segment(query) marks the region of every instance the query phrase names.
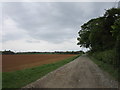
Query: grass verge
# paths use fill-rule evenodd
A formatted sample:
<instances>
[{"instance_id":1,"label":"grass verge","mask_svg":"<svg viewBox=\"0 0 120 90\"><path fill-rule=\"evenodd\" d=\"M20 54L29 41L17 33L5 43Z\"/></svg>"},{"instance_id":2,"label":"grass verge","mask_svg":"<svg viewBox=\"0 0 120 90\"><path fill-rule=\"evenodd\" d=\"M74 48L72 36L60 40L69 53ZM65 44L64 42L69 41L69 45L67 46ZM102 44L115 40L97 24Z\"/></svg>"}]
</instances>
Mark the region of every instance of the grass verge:
<instances>
[{"instance_id":1,"label":"grass verge","mask_svg":"<svg viewBox=\"0 0 120 90\"><path fill-rule=\"evenodd\" d=\"M3 90L5 88L20 88L30 83L35 81L40 78L52 71L72 61L81 55L76 55L78 56L75 56L65 59L61 61L56 62L51 64L46 64L44 65L31 68L17 71L11 72L3 72L2 75L2 86Z\"/></svg>"},{"instance_id":2,"label":"grass verge","mask_svg":"<svg viewBox=\"0 0 120 90\"><path fill-rule=\"evenodd\" d=\"M118 76L119 78L118 74L118 70L113 68L115 67L114 66L99 60L98 60L91 56L88 57L95 63L103 70L107 72L114 78L116 78L114 79L118 81Z\"/></svg>"}]
</instances>

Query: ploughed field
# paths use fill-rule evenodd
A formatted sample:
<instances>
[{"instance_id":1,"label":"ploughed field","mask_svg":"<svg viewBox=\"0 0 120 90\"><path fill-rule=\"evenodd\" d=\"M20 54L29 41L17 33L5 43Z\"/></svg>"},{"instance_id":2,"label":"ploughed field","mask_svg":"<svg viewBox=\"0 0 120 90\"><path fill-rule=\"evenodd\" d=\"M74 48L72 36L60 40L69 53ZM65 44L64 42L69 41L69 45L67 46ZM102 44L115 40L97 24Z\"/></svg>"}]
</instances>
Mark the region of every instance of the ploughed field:
<instances>
[{"instance_id":1,"label":"ploughed field","mask_svg":"<svg viewBox=\"0 0 120 90\"><path fill-rule=\"evenodd\" d=\"M39 66L45 64L47 64L55 62L66 59L66 58L70 58L72 56L76 56L73 54L21 54L19 55L2 55L2 71L5 72L14 71L23 69L32 67Z\"/></svg>"}]
</instances>

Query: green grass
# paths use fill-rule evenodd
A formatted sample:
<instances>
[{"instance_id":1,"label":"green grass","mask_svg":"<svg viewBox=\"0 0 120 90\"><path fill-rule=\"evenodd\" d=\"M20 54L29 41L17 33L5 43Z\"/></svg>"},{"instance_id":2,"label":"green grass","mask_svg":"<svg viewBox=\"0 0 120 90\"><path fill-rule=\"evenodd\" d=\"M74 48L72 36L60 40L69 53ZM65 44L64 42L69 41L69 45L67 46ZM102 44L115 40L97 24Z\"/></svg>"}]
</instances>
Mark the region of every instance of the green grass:
<instances>
[{"instance_id":1,"label":"green grass","mask_svg":"<svg viewBox=\"0 0 120 90\"><path fill-rule=\"evenodd\" d=\"M91 56L89 56L93 62L97 64L101 69L107 72L114 78L118 81L118 70L113 67L113 65L111 65L102 61L98 60Z\"/></svg>"},{"instance_id":2,"label":"green grass","mask_svg":"<svg viewBox=\"0 0 120 90\"><path fill-rule=\"evenodd\" d=\"M17 71L11 72L3 72L2 75L2 88L20 88L40 78L52 71L72 61L81 55L76 55L78 56L74 56L61 61L56 62L51 64L47 64L40 66L27 69Z\"/></svg>"}]
</instances>

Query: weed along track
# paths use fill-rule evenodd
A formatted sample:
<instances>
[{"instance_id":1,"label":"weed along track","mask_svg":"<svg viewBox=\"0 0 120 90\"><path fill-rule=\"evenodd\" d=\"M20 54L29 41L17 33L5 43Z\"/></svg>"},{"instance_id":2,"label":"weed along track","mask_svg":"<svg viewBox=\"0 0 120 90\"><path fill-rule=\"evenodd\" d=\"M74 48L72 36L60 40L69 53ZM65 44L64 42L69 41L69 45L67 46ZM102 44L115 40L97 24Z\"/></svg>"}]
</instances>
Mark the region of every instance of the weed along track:
<instances>
[{"instance_id":1,"label":"weed along track","mask_svg":"<svg viewBox=\"0 0 120 90\"><path fill-rule=\"evenodd\" d=\"M66 54L68 55L64 54L26 54L26 55L24 54L22 55L2 55L2 71L5 72L20 70L27 68L28 68L41 65L46 64L52 63L58 61L68 58L72 56L76 56L72 54Z\"/></svg>"}]
</instances>

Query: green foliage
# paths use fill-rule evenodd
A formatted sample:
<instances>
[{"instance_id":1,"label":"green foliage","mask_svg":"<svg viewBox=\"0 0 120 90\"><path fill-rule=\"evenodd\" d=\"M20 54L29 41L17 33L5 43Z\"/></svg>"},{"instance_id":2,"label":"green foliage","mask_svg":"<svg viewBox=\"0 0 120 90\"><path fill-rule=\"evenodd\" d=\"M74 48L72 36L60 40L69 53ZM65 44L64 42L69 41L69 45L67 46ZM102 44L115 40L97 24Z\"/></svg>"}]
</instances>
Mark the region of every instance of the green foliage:
<instances>
[{"instance_id":1,"label":"green foliage","mask_svg":"<svg viewBox=\"0 0 120 90\"><path fill-rule=\"evenodd\" d=\"M92 51L96 52L97 51L105 51L103 50L114 48L116 40L116 39L117 38L113 37L114 36L112 35L117 36L118 34L119 28L120 22L119 17L120 19L120 9L114 8L107 10L105 14L104 15L104 16L98 18L92 19L86 23L81 26L81 30L78 32L79 36L77 40L79 41L78 44L79 45L82 47L86 47L87 48L89 47ZM117 34L114 35L114 33L117 33Z\"/></svg>"},{"instance_id":2,"label":"green foliage","mask_svg":"<svg viewBox=\"0 0 120 90\"><path fill-rule=\"evenodd\" d=\"M100 52L102 51L92 53L90 52L89 51L90 54L88 55L92 56L93 59L92 60L100 67L104 70L111 74L115 79L116 77L116 80L120 81L120 76L119 78L120 72L120 58L118 54L120 54L120 53L116 52L116 50L114 49L112 50L108 50L104 51ZM119 50L120 52L120 49Z\"/></svg>"},{"instance_id":3,"label":"green foliage","mask_svg":"<svg viewBox=\"0 0 120 90\"><path fill-rule=\"evenodd\" d=\"M92 54L94 58L95 57L97 60L104 61L102 62L107 63L113 65L115 60L115 50L105 50L107 51L100 52L96 52Z\"/></svg>"},{"instance_id":4,"label":"green foliage","mask_svg":"<svg viewBox=\"0 0 120 90\"><path fill-rule=\"evenodd\" d=\"M112 28L111 32L113 37L117 38L117 37L120 33L120 18L119 18L113 23L115 24L111 26Z\"/></svg>"},{"instance_id":5,"label":"green foliage","mask_svg":"<svg viewBox=\"0 0 120 90\"><path fill-rule=\"evenodd\" d=\"M115 49L116 51L115 55L116 53L115 58L116 56L116 61L115 64L117 69L118 67L119 73L120 76L120 33L117 37L116 45ZM120 78L119 79L120 81Z\"/></svg>"},{"instance_id":6,"label":"green foliage","mask_svg":"<svg viewBox=\"0 0 120 90\"><path fill-rule=\"evenodd\" d=\"M119 81L120 81L118 71L118 69L115 69L113 65L106 63L104 63L104 62L94 58L90 56L89 56L91 59L93 61L102 69L107 72L114 78Z\"/></svg>"},{"instance_id":7,"label":"green foliage","mask_svg":"<svg viewBox=\"0 0 120 90\"><path fill-rule=\"evenodd\" d=\"M89 31L83 31L79 32L79 34L80 38L77 38L77 40L81 41L77 44L80 45L81 48L82 46L88 48L90 46L90 42L88 38L90 33Z\"/></svg>"},{"instance_id":8,"label":"green foliage","mask_svg":"<svg viewBox=\"0 0 120 90\"><path fill-rule=\"evenodd\" d=\"M47 64L40 66L27 69L17 71L11 72L3 72L2 75L2 88L20 88L38 79L52 71L72 61L81 55L76 55L78 56L74 56L64 60L56 62L51 64Z\"/></svg>"}]
</instances>

